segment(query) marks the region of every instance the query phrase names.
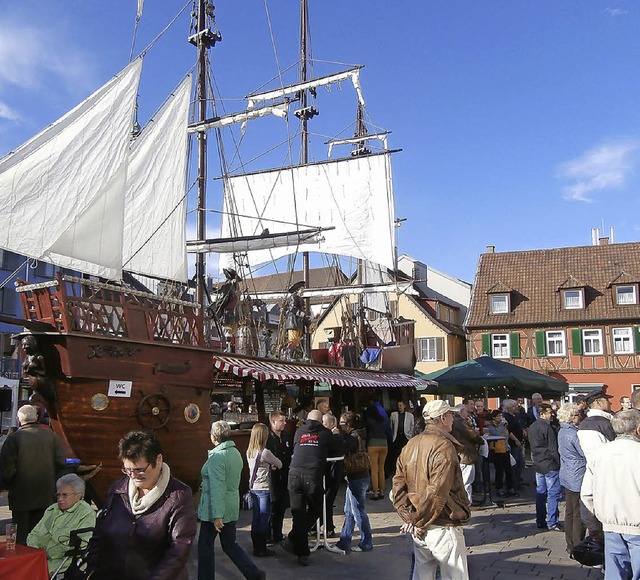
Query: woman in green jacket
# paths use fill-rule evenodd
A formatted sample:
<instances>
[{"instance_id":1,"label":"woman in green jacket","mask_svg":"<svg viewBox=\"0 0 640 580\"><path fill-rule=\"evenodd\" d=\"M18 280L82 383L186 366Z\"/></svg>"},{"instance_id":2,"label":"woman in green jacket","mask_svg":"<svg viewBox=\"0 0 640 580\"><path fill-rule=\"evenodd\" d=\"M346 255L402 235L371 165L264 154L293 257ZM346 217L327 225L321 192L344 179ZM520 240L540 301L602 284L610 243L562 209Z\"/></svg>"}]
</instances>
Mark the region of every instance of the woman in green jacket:
<instances>
[{"instance_id":1,"label":"woman in green jacket","mask_svg":"<svg viewBox=\"0 0 640 580\"><path fill-rule=\"evenodd\" d=\"M233 441L230 440L230 426L225 420L212 423L211 438L214 448L208 452L208 458L201 470L202 484L197 516L201 521L198 543L198 580L215 580L215 566L214 541L219 533L222 548L247 580L261 580L266 578L266 573L260 570L236 541L236 523L239 517L239 489L243 460Z\"/></svg>"}]
</instances>

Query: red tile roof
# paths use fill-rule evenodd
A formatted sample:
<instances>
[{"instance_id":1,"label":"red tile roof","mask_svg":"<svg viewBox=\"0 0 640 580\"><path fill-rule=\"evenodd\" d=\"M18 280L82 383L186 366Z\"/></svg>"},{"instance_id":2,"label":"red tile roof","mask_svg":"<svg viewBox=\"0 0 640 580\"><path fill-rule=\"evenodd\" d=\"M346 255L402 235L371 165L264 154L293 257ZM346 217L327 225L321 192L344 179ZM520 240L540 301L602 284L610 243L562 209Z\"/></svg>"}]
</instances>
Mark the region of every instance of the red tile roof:
<instances>
[{"instance_id":1,"label":"red tile roof","mask_svg":"<svg viewBox=\"0 0 640 580\"><path fill-rule=\"evenodd\" d=\"M615 304L615 288L611 285L640 281L640 242L511 252L484 253L480 257L466 327L470 329L497 328L509 328L520 325L527 326L604 321L640 321L640 304L619 306ZM491 314L489 310L489 293L495 293L496 286L514 289L511 293L511 312L506 314ZM562 288L584 288L586 308L566 310L562 308Z\"/></svg>"}]
</instances>

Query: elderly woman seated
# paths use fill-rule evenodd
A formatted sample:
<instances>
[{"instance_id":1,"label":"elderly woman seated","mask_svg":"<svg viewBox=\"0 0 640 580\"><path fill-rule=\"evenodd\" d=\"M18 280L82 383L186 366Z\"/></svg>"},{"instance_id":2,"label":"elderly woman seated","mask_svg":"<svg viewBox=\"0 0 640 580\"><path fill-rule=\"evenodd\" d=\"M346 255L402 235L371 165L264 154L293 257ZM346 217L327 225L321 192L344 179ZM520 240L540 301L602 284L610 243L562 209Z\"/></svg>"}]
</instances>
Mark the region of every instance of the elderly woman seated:
<instances>
[{"instance_id":1,"label":"elderly woman seated","mask_svg":"<svg viewBox=\"0 0 640 580\"><path fill-rule=\"evenodd\" d=\"M58 569L65 559L65 554L70 548L70 535L72 531L82 528L94 528L96 520L96 512L83 499L85 491L85 482L75 474L69 474L61 477L57 480L56 487L57 491L56 496L57 502L47 508L42 518L27 537L27 545L45 550L47 554L47 561L50 575ZM62 573L70 566L71 560L67 560L58 573ZM87 532L81 536L86 544L91 534Z\"/></svg>"}]
</instances>

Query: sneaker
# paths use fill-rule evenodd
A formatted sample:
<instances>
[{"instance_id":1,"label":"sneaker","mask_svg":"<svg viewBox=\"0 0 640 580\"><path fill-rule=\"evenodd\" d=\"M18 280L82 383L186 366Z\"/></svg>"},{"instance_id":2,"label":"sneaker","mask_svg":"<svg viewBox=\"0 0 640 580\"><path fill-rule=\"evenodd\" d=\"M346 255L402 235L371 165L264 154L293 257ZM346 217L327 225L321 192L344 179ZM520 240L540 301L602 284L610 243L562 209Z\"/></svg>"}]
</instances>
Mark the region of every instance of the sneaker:
<instances>
[{"instance_id":1,"label":"sneaker","mask_svg":"<svg viewBox=\"0 0 640 580\"><path fill-rule=\"evenodd\" d=\"M341 550L348 554L349 553L351 552L351 548L346 548L341 545L339 541L334 544L333 545L334 548Z\"/></svg>"},{"instance_id":2,"label":"sneaker","mask_svg":"<svg viewBox=\"0 0 640 580\"><path fill-rule=\"evenodd\" d=\"M373 550L373 546L367 547L360 545L356 545L351 548L351 551L356 552L369 552Z\"/></svg>"},{"instance_id":3,"label":"sneaker","mask_svg":"<svg viewBox=\"0 0 640 580\"><path fill-rule=\"evenodd\" d=\"M351 548L351 551L356 552L363 552L362 548L358 545L356 545Z\"/></svg>"},{"instance_id":4,"label":"sneaker","mask_svg":"<svg viewBox=\"0 0 640 580\"><path fill-rule=\"evenodd\" d=\"M558 524L556 524L554 525L549 527L548 530L551 531L555 531L560 532L564 531L562 527Z\"/></svg>"}]
</instances>

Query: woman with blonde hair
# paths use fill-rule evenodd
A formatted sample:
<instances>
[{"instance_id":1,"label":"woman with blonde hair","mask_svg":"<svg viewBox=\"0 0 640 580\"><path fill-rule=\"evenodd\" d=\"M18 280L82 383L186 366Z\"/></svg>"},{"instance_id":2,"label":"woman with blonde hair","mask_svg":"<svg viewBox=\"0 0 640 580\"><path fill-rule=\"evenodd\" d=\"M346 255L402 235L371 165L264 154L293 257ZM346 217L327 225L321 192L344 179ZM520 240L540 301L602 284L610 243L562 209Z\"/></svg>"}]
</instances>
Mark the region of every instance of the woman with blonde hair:
<instances>
[{"instance_id":1,"label":"woman with blonde hair","mask_svg":"<svg viewBox=\"0 0 640 580\"><path fill-rule=\"evenodd\" d=\"M282 468L282 463L266 446L269 434L269 428L264 423L256 423L252 429L249 443L246 455L248 463L250 476L249 486L253 502L253 516L251 528L251 534L255 557L261 557L274 556L275 552L267 549L267 542L271 503L270 494L271 470Z\"/></svg>"},{"instance_id":2,"label":"woman with blonde hair","mask_svg":"<svg viewBox=\"0 0 640 580\"><path fill-rule=\"evenodd\" d=\"M586 468L586 459L577 435L578 428L581 418L579 406L574 403L564 403L557 412L557 418L560 423L560 430L558 436L558 444L561 461L559 474L560 484L565 488L565 520L564 524L567 553L571 554L573 547L585 537L585 527L580 514L580 491Z\"/></svg>"}]
</instances>

